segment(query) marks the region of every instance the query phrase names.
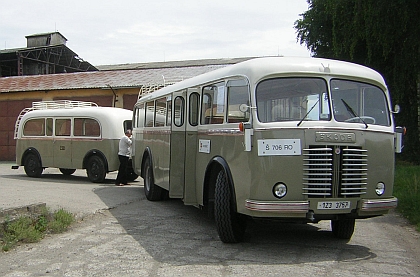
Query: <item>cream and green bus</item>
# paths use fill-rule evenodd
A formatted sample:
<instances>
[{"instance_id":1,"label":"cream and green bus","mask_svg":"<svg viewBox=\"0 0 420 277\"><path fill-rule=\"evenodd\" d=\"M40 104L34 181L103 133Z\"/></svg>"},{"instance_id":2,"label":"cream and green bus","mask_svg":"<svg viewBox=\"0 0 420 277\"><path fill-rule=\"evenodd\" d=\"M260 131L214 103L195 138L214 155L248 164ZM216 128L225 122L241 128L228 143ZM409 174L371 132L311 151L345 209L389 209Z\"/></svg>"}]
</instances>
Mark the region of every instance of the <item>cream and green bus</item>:
<instances>
[{"instance_id":1,"label":"cream and green bus","mask_svg":"<svg viewBox=\"0 0 420 277\"><path fill-rule=\"evenodd\" d=\"M148 200L155 201L167 198L181 198L185 204L205 209L214 218L220 239L224 242L238 242L243 240L248 218L258 218L300 221L314 223L330 219L333 236L349 240L354 232L355 220L383 215L397 206L397 199L393 195L395 153L401 151L402 134L395 127L389 92L384 80L379 73L363 66L341 61L313 58L266 57L254 59L213 71L163 88L141 97L135 105L133 113L133 163L135 172L144 178L144 191Z\"/></svg>"},{"instance_id":2,"label":"cream and green bus","mask_svg":"<svg viewBox=\"0 0 420 277\"><path fill-rule=\"evenodd\" d=\"M23 165L27 175L31 177L40 177L44 169L48 167L59 168L64 175L72 175L76 169L86 169L88 177L92 182L103 182L108 172L119 170L118 149L119 140L124 134L124 130L131 129L132 111L120 108L106 107L98 107L96 103L88 102L63 100L59 101L52 101L34 102L32 107L22 110L15 124L16 154L16 165ZM131 171L129 179L133 180L138 176Z\"/></svg>"}]
</instances>

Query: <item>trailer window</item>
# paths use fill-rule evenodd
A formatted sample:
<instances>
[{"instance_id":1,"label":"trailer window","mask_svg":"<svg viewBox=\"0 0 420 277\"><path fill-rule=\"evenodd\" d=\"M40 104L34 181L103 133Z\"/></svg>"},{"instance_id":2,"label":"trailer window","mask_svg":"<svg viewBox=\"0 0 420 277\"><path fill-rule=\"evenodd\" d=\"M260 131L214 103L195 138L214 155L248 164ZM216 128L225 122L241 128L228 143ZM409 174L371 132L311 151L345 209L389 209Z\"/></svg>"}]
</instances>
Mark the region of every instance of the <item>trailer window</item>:
<instances>
[{"instance_id":1,"label":"trailer window","mask_svg":"<svg viewBox=\"0 0 420 277\"><path fill-rule=\"evenodd\" d=\"M98 123L95 119L85 118L75 118L74 121L74 136L79 136L96 137L100 137L100 128L99 121Z\"/></svg>"},{"instance_id":2,"label":"trailer window","mask_svg":"<svg viewBox=\"0 0 420 277\"><path fill-rule=\"evenodd\" d=\"M27 121L24 126L23 133L24 136L44 136L45 134L45 127L44 129L45 124L45 120L44 118L40 118L38 119L32 119Z\"/></svg>"},{"instance_id":3,"label":"trailer window","mask_svg":"<svg viewBox=\"0 0 420 277\"><path fill-rule=\"evenodd\" d=\"M71 132L71 120L69 119L56 119L55 124L55 135L58 136L70 136Z\"/></svg>"}]
</instances>

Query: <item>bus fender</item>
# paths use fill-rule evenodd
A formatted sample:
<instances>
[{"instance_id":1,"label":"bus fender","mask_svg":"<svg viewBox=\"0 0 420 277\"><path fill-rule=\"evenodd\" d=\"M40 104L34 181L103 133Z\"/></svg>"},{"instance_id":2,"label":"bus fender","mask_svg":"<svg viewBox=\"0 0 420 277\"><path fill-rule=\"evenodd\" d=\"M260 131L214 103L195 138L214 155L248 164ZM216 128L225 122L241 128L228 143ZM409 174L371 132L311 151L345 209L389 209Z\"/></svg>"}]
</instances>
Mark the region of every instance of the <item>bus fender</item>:
<instances>
[{"instance_id":1,"label":"bus fender","mask_svg":"<svg viewBox=\"0 0 420 277\"><path fill-rule=\"evenodd\" d=\"M35 148L31 147L27 149L26 149L23 154L21 158L21 160L20 165L24 165L25 159L28 154L31 153L35 154L38 158L41 164L41 168L42 166L42 162L41 155L39 153Z\"/></svg>"},{"instance_id":2,"label":"bus fender","mask_svg":"<svg viewBox=\"0 0 420 277\"><path fill-rule=\"evenodd\" d=\"M83 159L83 167L81 168L86 169L87 167L87 163L90 157L96 155L103 159L105 163L106 171L107 172L109 172L108 162L106 156L100 151L96 149L91 149L91 150L87 152Z\"/></svg>"},{"instance_id":3,"label":"bus fender","mask_svg":"<svg viewBox=\"0 0 420 277\"><path fill-rule=\"evenodd\" d=\"M151 147L146 147L146 149L144 151L142 158L141 164L141 168L140 171L141 169L140 175L143 179L144 176L142 175L144 174L143 170L145 161L148 156L150 159L150 161L152 165L152 170L153 168L153 159L152 152L150 148Z\"/></svg>"},{"instance_id":4,"label":"bus fender","mask_svg":"<svg viewBox=\"0 0 420 277\"><path fill-rule=\"evenodd\" d=\"M215 182L217 175L220 170L224 170L225 174L229 181L230 188L232 193L232 207L235 212L237 211L236 195L232 175L229 166L225 159L219 156L214 156L209 162L207 166L204 181L204 186L205 188L203 196L203 203L208 204L209 201L214 201Z\"/></svg>"}]
</instances>

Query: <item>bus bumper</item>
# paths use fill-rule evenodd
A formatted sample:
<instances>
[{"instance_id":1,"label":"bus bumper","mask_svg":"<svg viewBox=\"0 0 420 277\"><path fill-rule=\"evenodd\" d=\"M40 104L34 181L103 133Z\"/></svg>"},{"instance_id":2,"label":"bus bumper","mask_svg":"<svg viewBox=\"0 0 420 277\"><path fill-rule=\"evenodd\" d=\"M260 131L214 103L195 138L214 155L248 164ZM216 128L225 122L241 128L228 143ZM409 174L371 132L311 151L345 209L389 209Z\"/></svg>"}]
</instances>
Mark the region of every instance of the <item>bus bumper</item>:
<instances>
[{"instance_id":1,"label":"bus bumper","mask_svg":"<svg viewBox=\"0 0 420 277\"><path fill-rule=\"evenodd\" d=\"M397 198L393 197L392 198L382 199L362 199L361 202L360 210L363 212L377 211L384 210L388 210L396 208L398 202Z\"/></svg>"},{"instance_id":2,"label":"bus bumper","mask_svg":"<svg viewBox=\"0 0 420 277\"><path fill-rule=\"evenodd\" d=\"M282 202L276 201L260 201L247 199L245 203L245 208L253 213L256 213L262 216L267 216L267 214L276 214L283 216L289 217L294 215L298 217L306 215L311 209L309 201L286 201ZM390 198L382 199L361 199L355 203L353 207L357 209L353 210L356 214L353 216L362 218L376 216L384 214L390 210L396 208L398 201L394 196ZM351 209L342 211L334 210L340 214L351 213ZM318 213L319 211L312 210L312 212Z\"/></svg>"},{"instance_id":3,"label":"bus bumper","mask_svg":"<svg viewBox=\"0 0 420 277\"><path fill-rule=\"evenodd\" d=\"M307 213L309 209L309 201L291 201L289 202L259 201L247 199L245 205L246 209L253 211L271 212L284 213Z\"/></svg>"}]
</instances>

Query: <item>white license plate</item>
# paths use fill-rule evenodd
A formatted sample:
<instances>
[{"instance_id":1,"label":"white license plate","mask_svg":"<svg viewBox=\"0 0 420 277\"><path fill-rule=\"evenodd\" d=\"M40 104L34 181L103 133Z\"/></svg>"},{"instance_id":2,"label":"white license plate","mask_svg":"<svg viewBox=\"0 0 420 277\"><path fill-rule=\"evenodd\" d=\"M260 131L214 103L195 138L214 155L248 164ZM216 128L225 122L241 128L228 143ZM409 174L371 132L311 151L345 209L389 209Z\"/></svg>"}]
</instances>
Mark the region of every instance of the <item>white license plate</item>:
<instances>
[{"instance_id":1,"label":"white license plate","mask_svg":"<svg viewBox=\"0 0 420 277\"><path fill-rule=\"evenodd\" d=\"M322 202L318 202L317 209L326 210L334 210L345 209L349 209L350 207L350 201L324 201Z\"/></svg>"}]
</instances>

